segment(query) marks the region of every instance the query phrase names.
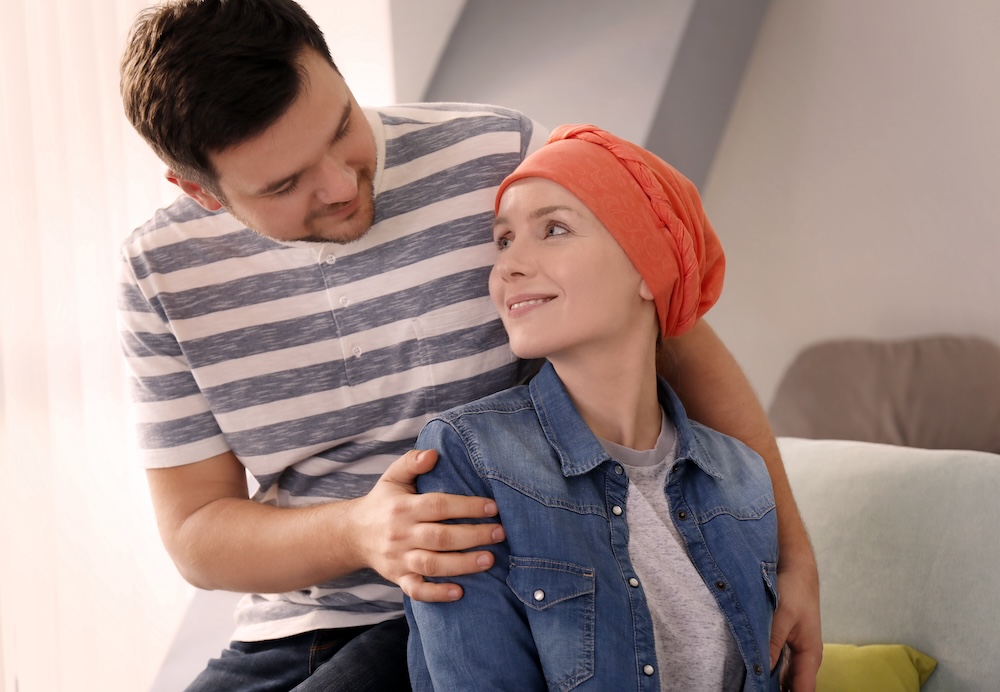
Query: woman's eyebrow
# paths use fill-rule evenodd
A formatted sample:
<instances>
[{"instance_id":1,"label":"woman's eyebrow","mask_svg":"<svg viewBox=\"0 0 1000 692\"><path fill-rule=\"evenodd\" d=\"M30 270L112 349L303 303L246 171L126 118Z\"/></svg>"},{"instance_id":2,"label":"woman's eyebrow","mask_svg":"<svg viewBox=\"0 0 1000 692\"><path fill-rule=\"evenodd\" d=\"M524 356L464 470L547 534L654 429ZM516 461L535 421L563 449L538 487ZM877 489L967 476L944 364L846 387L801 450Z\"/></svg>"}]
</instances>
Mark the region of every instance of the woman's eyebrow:
<instances>
[{"instance_id":1,"label":"woman's eyebrow","mask_svg":"<svg viewBox=\"0 0 1000 692\"><path fill-rule=\"evenodd\" d=\"M529 219L534 220L547 216L558 211L563 211L575 214L575 210L570 207L563 205L553 205L549 206L541 207L529 213ZM505 216L497 216L493 224L494 229L499 225L507 224L508 222Z\"/></svg>"}]
</instances>

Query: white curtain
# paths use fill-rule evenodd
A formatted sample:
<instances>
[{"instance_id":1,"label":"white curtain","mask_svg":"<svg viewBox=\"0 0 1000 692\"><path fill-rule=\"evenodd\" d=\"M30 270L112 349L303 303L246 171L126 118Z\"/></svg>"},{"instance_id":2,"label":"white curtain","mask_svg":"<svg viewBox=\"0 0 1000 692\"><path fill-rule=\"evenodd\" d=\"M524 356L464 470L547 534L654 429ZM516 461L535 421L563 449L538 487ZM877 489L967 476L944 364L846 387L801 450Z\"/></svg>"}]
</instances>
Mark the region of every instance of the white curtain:
<instances>
[{"instance_id":1,"label":"white curtain","mask_svg":"<svg viewBox=\"0 0 1000 692\"><path fill-rule=\"evenodd\" d=\"M160 165L124 119L118 94L118 61L129 26L144 0L2 0L0 31L0 135L3 139L0 172L4 229L0 234L0 619L0 692L49 692L55 690L143 691L153 679L191 590L181 581L158 540L143 471L132 456L124 379L115 326L115 271L118 245L127 233L173 196Z\"/></svg>"},{"instance_id":2,"label":"white curtain","mask_svg":"<svg viewBox=\"0 0 1000 692\"><path fill-rule=\"evenodd\" d=\"M130 231L175 197L178 191L162 179L163 167L123 117L118 88L118 61L135 14L154 0L0 0L0 177L5 227L0 234L0 557L0 692L39 692L91 690L133 692L150 688L192 593L168 559L157 534L143 470L135 459L115 319L115 275L119 244ZM391 102L393 90L388 0L355 3L350 0L299 0L324 29L337 61L362 104Z\"/></svg>"}]
</instances>

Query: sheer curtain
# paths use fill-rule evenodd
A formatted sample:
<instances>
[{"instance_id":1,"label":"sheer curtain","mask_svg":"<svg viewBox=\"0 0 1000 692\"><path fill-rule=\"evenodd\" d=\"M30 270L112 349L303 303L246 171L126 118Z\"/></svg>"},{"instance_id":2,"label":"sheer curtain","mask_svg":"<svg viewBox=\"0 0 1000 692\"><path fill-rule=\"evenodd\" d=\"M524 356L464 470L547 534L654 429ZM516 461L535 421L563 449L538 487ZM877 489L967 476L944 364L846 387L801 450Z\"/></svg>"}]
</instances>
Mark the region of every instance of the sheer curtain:
<instances>
[{"instance_id":1,"label":"sheer curtain","mask_svg":"<svg viewBox=\"0 0 1000 692\"><path fill-rule=\"evenodd\" d=\"M160 166L122 116L117 84L117 63L130 22L145 3L141 0L3 0L0 27L0 135L3 139L0 172L5 227L0 236L0 542L0 692L148 689L190 592L159 545L142 469L133 459L114 315L116 250L127 232L174 195L162 179Z\"/></svg>"},{"instance_id":2,"label":"sheer curtain","mask_svg":"<svg viewBox=\"0 0 1000 692\"><path fill-rule=\"evenodd\" d=\"M0 31L0 135L3 139L0 178L6 227L0 235L0 585L0 692L98 689L109 692L149 689L193 590L182 581L166 554L157 535L143 470L133 457L124 379L115 326L115 275L119 245L125 235L178 193L162 177L163 167L124 119L118 92L118 60L135 14L152 0L2 0ZM299 0L324 29L338 63L362 104L386 103L393 97L388 0Z\"/></svg>"}]
</instances>

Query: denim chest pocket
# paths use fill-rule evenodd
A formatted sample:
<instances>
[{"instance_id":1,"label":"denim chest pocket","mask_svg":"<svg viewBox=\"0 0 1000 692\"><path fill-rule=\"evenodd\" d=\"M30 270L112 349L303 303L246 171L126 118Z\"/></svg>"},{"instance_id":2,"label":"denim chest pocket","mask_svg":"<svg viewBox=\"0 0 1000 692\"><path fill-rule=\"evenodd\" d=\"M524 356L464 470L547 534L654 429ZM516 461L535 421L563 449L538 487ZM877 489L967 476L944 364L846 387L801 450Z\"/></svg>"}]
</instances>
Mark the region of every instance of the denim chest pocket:
<instances>
[{"instance_id":1,"label":"denim chest pocket","mask_svg":"<svg viewBox=\"0 0 1000 692\"><path fill-rule=\"evenodd\" d=\"M549 690L572 690L594 675L595 621L595 570L589 567L553 560L515 556L511 555L507 585L523 605L542 666Z\"/></svg>"}]
</instances>

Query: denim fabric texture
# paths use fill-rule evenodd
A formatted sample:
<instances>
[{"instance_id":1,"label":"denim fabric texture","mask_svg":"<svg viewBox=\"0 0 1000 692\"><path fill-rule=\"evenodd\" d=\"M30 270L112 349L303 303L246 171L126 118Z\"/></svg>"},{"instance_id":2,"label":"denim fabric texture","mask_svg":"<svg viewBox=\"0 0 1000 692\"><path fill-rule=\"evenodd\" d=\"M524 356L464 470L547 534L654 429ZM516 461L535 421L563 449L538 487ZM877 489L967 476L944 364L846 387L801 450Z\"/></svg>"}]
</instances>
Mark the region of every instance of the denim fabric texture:
<instances>
[{"instance_id":1,"label":"denim fabric texture","mask_svg":"<svg viewBox=\"0 0 1000 692\"><path fill-rule=\"evenodd\" d=\"M468 494L495 498L508 540L491 548L497 560L488 572L454 578L464 589L463 599L449 603L422 603L406 599L406 610L411 629L408 658L414 690L661 690L652 623L642 587L636 580L628 552L627 470L606 452L580 416L550 363L529 383L445 412L430 422L418 438L417 447L438 449L440 458L434 470L418 478L418 491ZM677 456L665 487L674 522L693 562L726 617L746 667L744 691L778 690L778 675L769 671L769 640L772 615L777 604L776 569L778 550L775 504L769 476L762 458L740 442L687 419L681 403L662 379L658 398L677 431Z\"/></svg>"},{"instance_id":2,"label":"denim fabric texture","mask_svg":"<svg viewBox=\"0 0 1000 692\"><path fill-rule=\"evenodd\" d=\"M218 692L222 690L249 692L408 692L410 688L405 658L407 627L404 618L397 618L371 626L320 630L275 640L256 642L232 642L219 658L212 659L206 668L185 692Z\"/></svg>"}]
</instances>

